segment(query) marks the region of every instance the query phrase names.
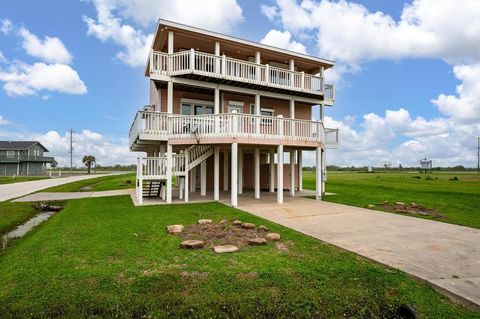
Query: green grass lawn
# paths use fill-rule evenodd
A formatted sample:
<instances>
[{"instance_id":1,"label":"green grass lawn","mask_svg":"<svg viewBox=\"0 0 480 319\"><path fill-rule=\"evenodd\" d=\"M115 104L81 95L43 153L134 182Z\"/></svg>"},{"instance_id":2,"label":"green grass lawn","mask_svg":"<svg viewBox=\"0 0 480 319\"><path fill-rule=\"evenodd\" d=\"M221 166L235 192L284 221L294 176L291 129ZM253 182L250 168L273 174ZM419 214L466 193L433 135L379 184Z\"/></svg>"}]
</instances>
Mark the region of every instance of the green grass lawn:
<instances>
[{"instance_id":1,"label":"green grass lawn","mask_svg":"<svg viewBox=\"0 0 480 319\"><path fill-rule=\"evenodd\" d=\"M16 178L6 176L2 176L1 178L0 176L0 185L3 184L8 184L21 182L38 180L45 179L49 178L50 177L42 176L20 176L14 177Z\"/></svg>"},{"instance_id":2,"label":"green grass lawn","mask_svg":"<svg viewBox=\"0 0 480 319\"><path fill-rule=\"evenodd\" d=\"M441 173L425 174L401 172L375 172L371 173L357 172L329 172L325 191L334 193L338 195L325 196L323 200L362 207L366 207L385 201L394 202L398 201L407 203L414 202L436 210L443 216L434 220L480 228L480 176L473 173ZM304 187L308 189L315 189L315 176L313 172L304 172ZM450 180L457 175L458 180ZM374 209L382 209L377 204ZM418 214L410 216L420 217Z\"/></svg>"},{"instance_id":3,"label":"green grass lawn","mask_svg":"<svg viewBox=\"0 0 480 319\"><path fill-rule=\"evenodd\" d=\"M99 177L91 179L74 182L49 188L41 191L43 192L70 192L93 191L100 191L113 190L135 188L136 173L126 173L121 175L112 175Z\"/></svg>"},{"instance_id":4,"label":"green grass lawn","mask_svg":"<svg viewBox=\"0 0 480 319\"><path fill-rule=\"evenodd\" d=\"M0 308L2 318L83 317L186 318L393 318L398 305L405 303L415 307L419 318L480 318L480 316L451 303L427 285L416 281L399 271L390 269L294 231L232 208L217 203L134 207L128 196L93 198L69 201L65 209L9 247L0 256ZM179 249L180 238L166 234L165 227L170 224L194 224L200 218L211 218L215 221L239 219L265 226L282 235L282 242L287 245L289 251L279 251L273 242L266 246L246 247L233 254L216 255L209 249L191 251Z\"/></svg>"},{"instance_id":5,"label":"green grass lawn","mask_svg":"<svg viewBox=\"0 0 480 319\"><path fill-rule=\"evenodd\" d=\"M38 211L32 207L32 203L0 202L0 238L6 233L12 229L16 226L25 222L37 214L38 214Z\"/></svg>"}]
</instances>

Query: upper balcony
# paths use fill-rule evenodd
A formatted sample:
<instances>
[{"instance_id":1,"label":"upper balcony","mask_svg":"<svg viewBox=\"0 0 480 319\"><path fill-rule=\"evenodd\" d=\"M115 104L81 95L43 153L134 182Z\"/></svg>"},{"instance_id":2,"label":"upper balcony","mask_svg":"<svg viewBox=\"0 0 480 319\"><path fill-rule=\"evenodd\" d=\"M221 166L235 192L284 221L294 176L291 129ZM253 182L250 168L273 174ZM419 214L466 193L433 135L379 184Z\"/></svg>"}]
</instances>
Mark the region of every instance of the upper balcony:
<instances>
[{"instance_id":1,"label":"upper balcony","mask_svg":"<svg viewBox=\"0 0 480 319\"><path fill-rule=\"evenodd\" d=\"M323 144L326 148L335 148L338 144L338 129L325 129L322 122L316 121L293 119L288 118L236 113L211 114L207 115L183 115L144 111L139 111L132 124L129 135L129 145L132 150L142 150L144 146L150 144L150 142L167 141L172 144L217 144L237 142L242 143L273 145L283 144L293 146L317 147Z\"/></svg>"},{"instance_id":2,"label":"upper balcony","mask_svg":"<svg viewBox=\"0 0 480 319\"><path fill-rule=\"evenodd\" d=\"M5 163L9 163L28 162L40 162L49 163L54 161L54 157L42 156L37 156L22 154L18 155L10 156L0 156L0 162Z\"/></svg>"},{"instance_id":3,"label":"upper balcony","mask_svg":"<svg viewBox=\"0 0 480 319\"><path fill-rule=\"evenodd\" d=\"M323 99L326 105L333 105L335 98L335 87L324 83L324 78L303 72L293 71L278 67L241 60L229 57L225 55L218 55L197 51L192 49L177 52L170 54L152 50L150 55L149 72L151 77L159 76L184 76L209 81L230 84L240 85L244 87L250 87L261 86L263 90L293 93L301 93L308 96Z\"/></svg>"}]
</instances>

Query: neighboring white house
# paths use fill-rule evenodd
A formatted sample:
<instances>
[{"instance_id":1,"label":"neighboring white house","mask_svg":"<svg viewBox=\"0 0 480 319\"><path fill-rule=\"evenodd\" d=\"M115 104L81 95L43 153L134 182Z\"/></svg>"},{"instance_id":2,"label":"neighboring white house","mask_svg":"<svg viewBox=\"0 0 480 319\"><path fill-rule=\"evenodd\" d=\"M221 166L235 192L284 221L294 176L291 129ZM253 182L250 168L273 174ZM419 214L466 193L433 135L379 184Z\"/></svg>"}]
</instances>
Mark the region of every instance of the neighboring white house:
<instances>
[{"instance_id":1,"label":"neighboring white house","mask_svg":"<svg viewBox=\"0 0 480 319\"><path fill-rule=\"evenodd\" d=\"M199 191L202 196L213 191L213 200L219 200L221 191L229 193L231 206L237 206L238 196L245 189L252 189L254 198L261 198L261 192L277 192L277 202L282 204L285 188L292 197L297 190L302 190L302 150L316 150L316 195L319 199L323 192L323 173L325 169L325 148L338 146L338 130L325 128L323 124L324 108L334 104L335 90L333 86L324 83L324 70L334 66L334 62L164 20L159 20L144 74L150 79L150 104L137 113L130 129L129 142L131 151L146 152L147 157L138 158L136 196L140 204L145 196L163 197L168 204L174 195L188 203L190 193ZM312 107L320 105L320 121L312 121ZM179 189L172 190L172 179L175 175ZM289 154L289 164L284 163L284 153Z\"/></svg>"}]
</instances>

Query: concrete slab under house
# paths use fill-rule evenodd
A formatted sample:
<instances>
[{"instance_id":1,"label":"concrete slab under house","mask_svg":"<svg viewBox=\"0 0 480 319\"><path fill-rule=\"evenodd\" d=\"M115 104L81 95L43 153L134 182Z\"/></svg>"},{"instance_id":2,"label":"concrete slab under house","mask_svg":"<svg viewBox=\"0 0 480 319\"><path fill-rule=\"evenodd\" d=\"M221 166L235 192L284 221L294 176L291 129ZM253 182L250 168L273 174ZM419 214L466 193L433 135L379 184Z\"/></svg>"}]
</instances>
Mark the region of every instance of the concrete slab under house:
<instances>
[{"instance_id":1,"label":"concrete slab under house","mask_svg":"<svg viewBox=\"0 0 480 319\"><path fill-rule=\"evenodd\" d=\"M150 80L150 103L136 114L129 133L129 146L132 151L141 152L147 155L138 158L135 198L136 205L142 205L145 201L166 202L189 202L191 198L221 200L228 196L230 205L236 208L244 193L259 199L275 194L277 204L283 203L285 196L295 196L302 192L302 179L303 151L316 151L316 198L320 200L325 190L325 149L338 147L338 130L325 128L323 122L325 108L333 105L335 98L335 87L324 82L324 70L335 66L332 61L273 47L165 20L159 20L144 73ZM320 108L320 120L312 120L312 107Z\"/></svg>"}]
</instances>

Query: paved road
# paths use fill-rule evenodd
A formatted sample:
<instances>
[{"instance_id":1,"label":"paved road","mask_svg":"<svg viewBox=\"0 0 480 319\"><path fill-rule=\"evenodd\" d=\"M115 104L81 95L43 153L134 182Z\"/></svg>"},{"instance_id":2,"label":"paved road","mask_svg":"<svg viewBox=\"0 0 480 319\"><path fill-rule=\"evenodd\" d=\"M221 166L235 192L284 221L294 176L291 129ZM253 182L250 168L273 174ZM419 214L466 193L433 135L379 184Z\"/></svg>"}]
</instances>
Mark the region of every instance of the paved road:
<instances>
[{"instance_id":1,"label":"paved road","mask_svg":"<svg viewBox=\"0 0 480 319\"><path fill-rule=\"evenodd\" d=\"M9 184L0 185L0 201L4 201L19 197L51 187L65 184L77 181L110 175L125 174L127 173L123 173L100 174L84 175L50 179L31 181Z\"/></svg>"},{"instance_id":2,"label":"paved road","mask_svg":"<svg viewBox=\"0 0 480 319\"><path fill-rule=\"evenodd\" d=\"M84 198L97 197L106 197L124 195L130 195L130 190L126 189L122 189L120 190L97 191L95 192L40 192L32 194L13 200L15 202L24 202L45 201L64 200Z\"/></svg>"},{"instance_id":3,"label":"paved road","mask_svg":"<svg viewBox=\"0 0 480 319\"><path fill-rule=\"evenodd\" d=\"M281 205L274 204L274 198L262 193L263 200L243 197L239 197L239 209L267 219L379 262L399 269L431 283L436 289L470 308L480 310L480 230L471 228L401 215L386 213L344 205L301 198L285 196L285 203Z\"/></svg>"}]
</instances>

